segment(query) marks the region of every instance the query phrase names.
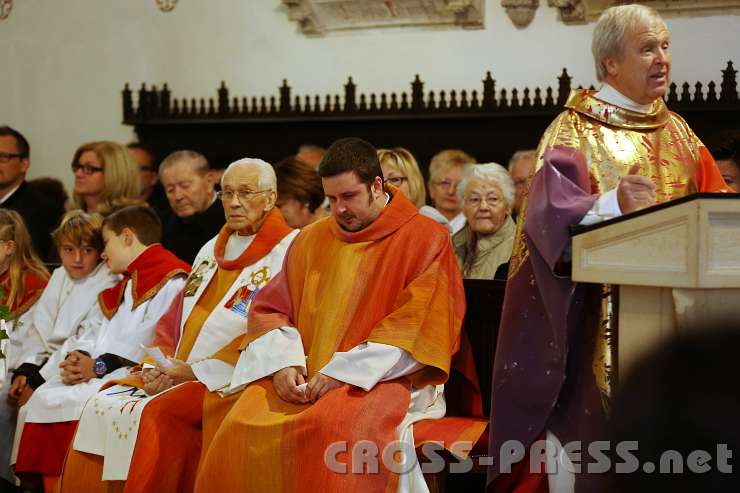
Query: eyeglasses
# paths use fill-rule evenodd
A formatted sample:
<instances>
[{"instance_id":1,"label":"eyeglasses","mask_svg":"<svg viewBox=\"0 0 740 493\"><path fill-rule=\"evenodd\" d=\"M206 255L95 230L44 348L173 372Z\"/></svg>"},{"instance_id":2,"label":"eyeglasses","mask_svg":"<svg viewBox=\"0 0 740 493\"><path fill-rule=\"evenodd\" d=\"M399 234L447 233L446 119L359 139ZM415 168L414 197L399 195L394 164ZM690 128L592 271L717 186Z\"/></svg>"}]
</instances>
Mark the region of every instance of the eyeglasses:
<instances>
[{"instance_id":1,"label":"eyeglasses","mask_svg":"<svg viewBox=\"0 0 740 493\"><path fill-rule=\"evenodd\" d=\"M397 176L393 177L389 177L385 179L386 182L396 187L400 187L404 182L408 180L408 178L404 176Z\"/></svg>"},{"instance_id":2,"label":"eyeglasses","mask_svg":"<svg viewBox=\"0 0 740 493\"><path fill-rule=\"evenodd\" d=\"M86 164L75 163L70 166L74 174L80 169L86 175L91 175L98 172L103 172L104 168L100 167L91 166Z\"/></svg>"},{"instance_id":3,"label":"eyeglasses","mask_svg":"<svg viewBox=\"0 0 740 493\"><path fill-rule=\"evenodd\" d=\"M6 163L10 161L12 159L19 158L23 158L27 157L26 155L17 153L10 153L0 152L0 163Z\"/></svg>"},{"instance_id":4,"label":"eyeglasses","mask_svg":"<svg viewBox=\"0 0 740 493\"><path fill-rule=\"evenodd\" d=\"M485 201L489 205L494 206L498 205L501 200L500 196L490 195L485 197L475 196L465 197L465 204L472 207L477 207L481 205Z\"/></svg>"},{"instance_id":5,"label":"eyeglasses","mask_svg":"<svg viewBox=\"0 0 740 493\"><path fill-rule=\"evenodd\" d=\"M239 202L247 201L259 194L266 192L271 191L271 189L265 189L263 190L254 191L244 190L240 190L236 192L229 190L220 191L216 194L219 199L223 202L231 202L235 195Z\"/></svg>"}]
</instances>

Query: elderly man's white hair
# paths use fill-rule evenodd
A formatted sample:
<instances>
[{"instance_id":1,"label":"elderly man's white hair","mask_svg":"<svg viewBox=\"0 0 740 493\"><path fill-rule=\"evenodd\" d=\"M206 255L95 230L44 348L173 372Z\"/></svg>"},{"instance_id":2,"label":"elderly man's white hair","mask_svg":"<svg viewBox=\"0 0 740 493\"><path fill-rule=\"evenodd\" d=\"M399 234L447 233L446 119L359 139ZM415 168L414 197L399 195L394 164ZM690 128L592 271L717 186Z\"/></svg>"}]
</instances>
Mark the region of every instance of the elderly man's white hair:
<instances>
[{"instance_id":1,"label":"elderly man's white hair","mask_svg":"<svg viewBox=\"0 0 740 493\"><path fill-rule=\"evenodd\" d=\"M233 169L237 167L257 167L260 173L258 186L260 190L269 190L277 192L277 182L275 173L273 168L270 164L263 160L255 158L243 158L231 163L226 169L221 178L221 185L223 189L224 177Z\"/></svg>"},{"instance_id":2,"label":"elderly man's white hair","mask_svg":"<svg viewBox=\"0 0 740 493\"><path fill-rule=\"evenodd\" d=\"M649 7L637 4L630 4L611 7L605 10L598 20L593 33L592 44L592 52L596 70L597 80L603 82L606 78L607 72L603 62L606 57L620 58L623 53L626 31L631 28L649 26L654 22L658 22L665 27L665 23L656 10Z\"/></svg>"},{"instance_id":3,"label":"elderly man's white hair","mask_svg":"<svg viewBox=\"0 0 740 493\"><path fill-rule=\"evenodd\" d=\"M470 164L465 166L457 190L457 194L461 201L464 201L468 185L471 181L476 180L484 182L491 182L497 184L501 189L505 202L508 207L513 207L515 196L515 187L513 181L508 172L503 166L497 163L486 163L484 164Z\"/></svg>"}]
</instances>

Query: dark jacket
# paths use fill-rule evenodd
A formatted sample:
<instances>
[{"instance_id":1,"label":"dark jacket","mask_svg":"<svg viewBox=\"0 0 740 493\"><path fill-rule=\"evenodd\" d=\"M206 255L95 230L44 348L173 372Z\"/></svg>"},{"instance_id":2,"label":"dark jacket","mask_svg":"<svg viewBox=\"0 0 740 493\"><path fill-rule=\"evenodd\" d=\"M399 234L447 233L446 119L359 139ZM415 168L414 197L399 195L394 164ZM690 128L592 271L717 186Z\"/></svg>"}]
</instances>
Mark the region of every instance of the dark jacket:
<instances>
[{"instance_id":1,"label":"dark jacket","mask_svg":"<svg viewBox=\"0 0 740 493\"><path fill-rule=\"evenodd\" d=\"M21 215L30 233L36 253L44 260L48 261L51 257L55 257L55 252L53 251L51 234L58 225L63 212L53 201L32 187L24 180L19 187L0 207L14 210Z\"/></svg>"},{"instance_id":2,"label":"dark jacket","mask_svg":"<svg viewBox=\"0 0 740 493\"><path fill-rule=\"evenodd\" d=\"M203 245L217 234L225 223L225 218L222 204L220 200L216 200L206 211L187 218L179 218L171 209L168 215L163 221L163 246L174 253L177 257L188 263L192 264L197 254Z\"/></svg>"}]
</instances>

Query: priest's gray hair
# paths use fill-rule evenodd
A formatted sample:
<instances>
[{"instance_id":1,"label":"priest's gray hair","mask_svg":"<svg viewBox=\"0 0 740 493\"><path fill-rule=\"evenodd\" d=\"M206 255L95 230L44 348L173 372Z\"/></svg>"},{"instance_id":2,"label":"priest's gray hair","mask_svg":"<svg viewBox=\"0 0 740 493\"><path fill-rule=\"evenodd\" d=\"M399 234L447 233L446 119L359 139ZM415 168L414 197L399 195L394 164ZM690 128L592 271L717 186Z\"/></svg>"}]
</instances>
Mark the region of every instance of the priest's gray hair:
<instances>
[{"instance_id":1,"label":"priest's gray hair","mask_svg":"<svg viewBox=\"0 0 740 493\"><path fill-rule=\"evenodd\" d=\"M607 70L603 63L605 58L621 58L624 48L625 34L629 29L644 26L648 26L657 21L665 27L665 23L656 10L649 7L637 4L631 4L611 7L605 10L600 16L594 29L592 41L592 52L598 81L603 82L607 76Z\"/></svg>"},{"instance_id":2,"label":"priest's gray hair","mask_svg":"<svg viewBox=\"0 0 740 493\"><path fill-rule=\"evenodd\" d=\"M464 201L468 186L471 181L476 180L484 182L494 183L500 187L507 206L512 207L514 203L515 195L515 187L513 181L505 167L497 163L487 163L483 164L469 164L464 167L461 178L457 188L457 194L461 201Z\"/></svg>"},{"instance_id":3,"label":"priest's gray hair","mask_svg":"<svg viewBox=\"0 0 740 493\"><path fill-rule=\"evenodd\" d=\"M273 168L270 164L263 160L255 158L244 158L229 164L222 176L221 181L222 189L225 176L233 169L237 167L257 167L260 173L258 186L260 190L270 190L277 193L277 182L276 175Z\"/></svg>"}]
</instances>

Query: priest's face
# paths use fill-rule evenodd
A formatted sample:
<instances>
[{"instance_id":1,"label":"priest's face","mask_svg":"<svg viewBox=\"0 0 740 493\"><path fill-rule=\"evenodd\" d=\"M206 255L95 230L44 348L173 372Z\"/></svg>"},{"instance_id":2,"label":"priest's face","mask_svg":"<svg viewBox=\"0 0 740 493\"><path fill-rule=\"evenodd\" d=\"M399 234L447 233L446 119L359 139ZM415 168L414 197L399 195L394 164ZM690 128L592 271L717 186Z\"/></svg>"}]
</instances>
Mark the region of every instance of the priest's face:
<instances>
[{"instance_id":1,"label":"priest's face","mask_svg":"<svg viewBox=\"0 0 740 493\"><path fill-rule=\"evenodd\" d=\"M322 178L323 187L330 204L332 212L338 224L347 231L353 232L362 230L374 221L380 214L385 203L385 195L383 190L381 177L376 177L374 181L370 184L363 183L355 172L349 171L335 176Z\"/></svg>"},{"instance_id":2,"label":"priest's face","mask_svg":"<svg viewBox=\"0 0 740 493\"><path fill-rule=\"evenodd\" d=\"M220 194L224 210L227 225L233 230L243 235L252 235L258 231L267 215L275 205L276 197L276 192L270 189L260 187L260 168L256 165L233 166L222 178L222 190Z\"/></svg>"},{"instance_id":3,"label":"priest's face","mask_svg":"<svg viewBox=\"0 0 740 493\"><path fill-rule=\"evenodd\" d=\"M472 180L467 183L464 195L464 214L472 231L481 234L492 234L499 230L508 216L511 212L511 206L507 204L500 186L495 182L487 180Z\"/></svg>"},{"instance_id":4,"label":"priest's face","mask_svg":"<svg viewBox=\"0 0 740 493\"><path fill-rule=\"evenodd\" d=\"M663 21L656 19L646 25L631 27L625 31L623 51L620 57L614 58L605 58L604 63L607 70L607 76L606 81L627 97L640 104L650 104L658 98L666 94L670 81L671 60L669 50L669 33Z\"/></svg>"}]
</instances>

